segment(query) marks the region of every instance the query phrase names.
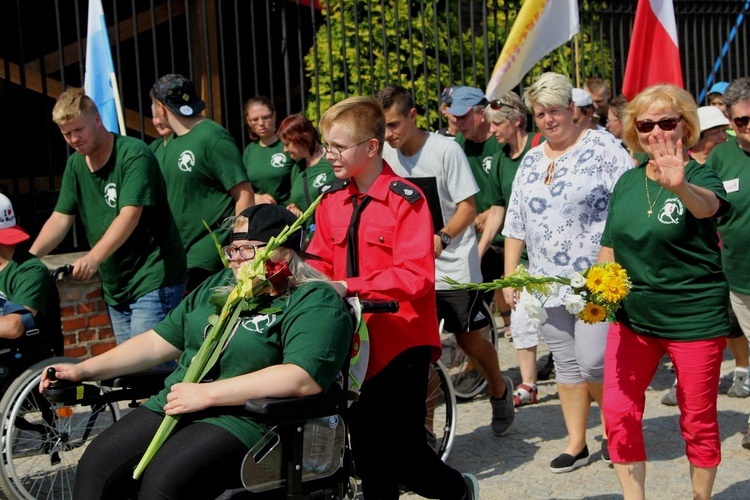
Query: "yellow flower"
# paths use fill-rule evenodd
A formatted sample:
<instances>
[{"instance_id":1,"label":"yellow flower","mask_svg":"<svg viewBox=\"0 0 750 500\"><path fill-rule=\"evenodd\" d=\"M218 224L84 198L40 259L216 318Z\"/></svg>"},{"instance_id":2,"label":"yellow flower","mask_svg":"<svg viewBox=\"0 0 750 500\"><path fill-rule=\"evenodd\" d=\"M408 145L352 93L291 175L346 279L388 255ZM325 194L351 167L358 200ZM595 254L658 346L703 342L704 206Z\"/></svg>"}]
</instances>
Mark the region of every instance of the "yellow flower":
<instances>
[{"instance_id":1,"label":"yellow flower","mask_svg":"<svg viewBox=\"0 0 750 500\"><path fill-rule=\"evenodd\" d=\"M607 315L605 309L601 306L598 305L591 302L588 302L579 316L584 322L589 324L593 324L601 322L605 320Z\"/></svg>"},{"instance_id":2,"label":"yellow flower","mask_svg":"<svg viewBox=\"0 0 750 500\"><path fill-rule=\"evenodd\" d=\"M626 282L618 278L609 278L604 281L600 294L603 299L611 303L617 303L623 299L629 290Z\"/></svg>"},{"instance_id":3,"label":"yellow flower","mask_svg":"<svg viewBox=\"0 0 750 500\"><path fill-rule=\"evenodd\" d=\"M592 292L599 292L601 291L606 272L604 268L600 266L594 266L589 269L586 278L586 287Z\"/></svg>"}]
</instances>

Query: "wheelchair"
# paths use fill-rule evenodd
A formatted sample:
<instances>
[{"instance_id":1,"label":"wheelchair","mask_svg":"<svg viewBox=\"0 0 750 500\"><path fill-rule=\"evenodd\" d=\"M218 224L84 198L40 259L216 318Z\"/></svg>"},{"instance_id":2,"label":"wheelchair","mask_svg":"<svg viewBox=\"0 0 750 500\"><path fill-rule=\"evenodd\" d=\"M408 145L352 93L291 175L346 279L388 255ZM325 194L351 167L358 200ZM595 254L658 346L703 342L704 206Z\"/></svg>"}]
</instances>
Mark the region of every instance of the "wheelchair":
<instances>
[{"instance_id":1,"label":"wheelchair","mask_svg":"<svg viewBox=\"0 0 750 500\"><path fill-rule=\"evenodd\" d=\"M58 280L72 273L72 266L66 265L53 270L50 275L51 283L48 302L44 320L39 322L39 327L28 330L19 338L0 342L0 411L0 419L2 423L2 447L3 461L0 470L0 496L13 499L20 498L8 485L7 477L12 476L12 471L8 467L7 454L8 450L7 443L11 437L8 431L9 418L13 415L14 425L10 428L25 429L39 428L35 419L26 420L24 416L33 408L45 408L44 415L40 417L50 422L53 418L49 410L49 405L39 393L23 394L30 374L35 374L37 381L43 367L52 362L76 362L74 358L63 357L63 338L61 325L59 296L56 292Z\"/></svg>"},{"instance_id":2,"label":"wheelchair","mask_svg":"<svg viewBox=\"0 0 750 500\"><path fill-rule=\"evenodd\" d=\"M470 400L483 391L487 387L487 382L477 365L462 351L457 342L455 333L443 330L444 320L440 320L440 332L443 351L441 360L449 372L456 396L459 400ZM496 319L491 307L487 302L483 302L482 312L489 320L489 324L481 329L482 336L490 342L495 350L497 350L498 334Z\"/></svg>"},{"instance_id":3,"label":"wheelchair","mask_svg":"<svg viewBox=\"0 0 750 500\"><path fill-rule=\"evenodd\" d=\"M71 498L77 464L89 442L132 407L160 390L170 369L157 368L140 373L97 382L73 383L62 381L42 396L37 392L41 371L55 361L74 362L79 360L55 358L37 363L16 380L0 405L4 417L3 469L0 478L0 489L8 498L31 499L43 498L58 499ZM354 396L342 386L335 385L326 393L308 397L283 399L267 398L247 401L244 409L269 428L269 433L247 454L240 472L244 488L224 491L220 499L269 498L305 499L320 498L356 498L358 482L353 469L345 416ZM450 379L444 366L438 361L431 368L425 427L429 441L443 460L447 459L453 444L456 424L456 401ZM314 423L322 420L327 421L330 432L326 437L332 441L330 459L323 464L311 465L307 459L316 443L310 436Z\"/></svg>"}]
</instances>

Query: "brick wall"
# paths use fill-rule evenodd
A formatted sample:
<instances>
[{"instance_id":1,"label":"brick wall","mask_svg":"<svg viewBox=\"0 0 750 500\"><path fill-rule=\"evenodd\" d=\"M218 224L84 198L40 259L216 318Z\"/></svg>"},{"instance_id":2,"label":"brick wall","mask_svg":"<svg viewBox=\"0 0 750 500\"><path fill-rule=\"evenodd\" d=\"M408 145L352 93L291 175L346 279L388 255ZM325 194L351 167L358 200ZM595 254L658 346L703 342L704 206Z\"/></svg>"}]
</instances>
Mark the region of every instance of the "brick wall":
<instances>
[{"instance_id":1,"label":"brick wall","mask_svg":"<svg viewBox=\"0 0 750 500\"><path fill-rule=\"evenodd\" d=\"M116 346L115 338L109 320L105 303L101 297L101 282L96 275L93 279L84 282L67 279L58 282L58 290L60 295L61 317L64 339L65 355L78 358L84 358L100 354Z\"/></svg>"},{"instance_id":2,"label":"brick wall","mask_svg":"<svg viewBox=\"0 0 750 500\"><path fill-rule=\"evenodd\" d=\"M79 358L86 358L100 354L114 347L116 343L107 312L106 305L102 298L101 291L101 281L97 273L89 281L79 281L69 278L65 278L57 282L57 286L60 298L62 328L64 337L64 355ZM45 256L42 260L50 270L72 263L85 254L84 252Z\"/></svg>"}]
</instances>

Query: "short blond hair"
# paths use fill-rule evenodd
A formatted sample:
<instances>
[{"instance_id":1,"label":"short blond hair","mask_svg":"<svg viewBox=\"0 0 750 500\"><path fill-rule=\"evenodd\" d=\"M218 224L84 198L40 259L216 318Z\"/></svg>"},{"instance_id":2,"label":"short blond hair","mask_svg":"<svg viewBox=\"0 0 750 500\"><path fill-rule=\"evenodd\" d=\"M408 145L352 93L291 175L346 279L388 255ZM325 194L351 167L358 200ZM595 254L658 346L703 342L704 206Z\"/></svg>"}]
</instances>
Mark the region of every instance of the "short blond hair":
<instances>
[{"instance_id":1,"label":"short blond hair","mask_svg":"<svg viewBox=\"0 0 750 500\"><path fill-rule=\"evenodd\" d=\"M620 119L624 129L622 139L631 151L638 153L645 152L638 140L638 132L635 126L636 118L650 107L655 106L661 111L673 111L683 118L685 135L683 139L683 147L690 148L698 142L700 135L700 128L696 101L690 93L672 84L658 84L646 88L633 99L624 109Z\"/></svg>"},{"instance_id":2,"label":"short blond hair","mask_svg":"<svg viewBox=\"0 0 750 500\"><path fill-rule=\"evenodd\" d=\"M93 100L86 95L83 88L71 87L66 90L58 97L57 101L52 110L52 116L53 122L60 126L83 116L95 116L99 114L97 107Z\"/></svg>"},{"instance_id":3,"label":"short blond hair","mask_svg":"<svg viewBox=\"0 0 750 500\"><path fill-rule=\"evenodd\" d=\"M555 106L562 107L568 107L572 101L572 92L573 86L569 78L561 74L550 72L544 72L524 93L524 101L527 108L533 111L533 105L538 104L547 107Z\"/></svg>"},{"instance_id":4,"label":"short blond hair","mask_svg":"<svg viewBox=\"0 0 750 500\"><path fill-rule=\"evenodd\" d=\"M379 140L379 152L382 153L385 136L385 115L382 107L376 98L367 96L355 96L346 99L336 104L325 112L319 122L319 130L326 135L331 128L335 124L346 130L355 142L362 142L373 138Z\"/></svg>"}]
</instances>

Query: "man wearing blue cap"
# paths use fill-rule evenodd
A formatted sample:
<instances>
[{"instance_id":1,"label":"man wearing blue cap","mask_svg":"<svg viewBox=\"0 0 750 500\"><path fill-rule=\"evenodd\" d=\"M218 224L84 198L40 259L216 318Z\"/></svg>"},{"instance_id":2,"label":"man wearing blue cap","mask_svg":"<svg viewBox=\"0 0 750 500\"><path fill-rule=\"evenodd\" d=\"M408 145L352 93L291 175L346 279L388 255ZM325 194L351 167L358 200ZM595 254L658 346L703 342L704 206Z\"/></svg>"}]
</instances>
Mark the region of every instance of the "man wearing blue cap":
<instances>
[{"instance_id":1,"label":"man wearing blue cap","mask_svg":"<svg viewBox=\"0 0 750 500\"><path fill-rule=\"evenodd\" d=\"M490 281L501 277L503 273L502 259L499 253L502 247L501 239L495 234L482 235L483 230L490 215L490 205L483 201L489 182L489 174L493 156L502 150L502 145L495 138L490 130L490 124L484 120L484 109L488 102L483 91L477 88L457 85L453 90L451 107L446 112L456 117L459 130L456 140L466 155L480 191L474 196L476 207L475 228L482 247L488 249L482 257L481 271L485 281ZM502 223L498 223L495 227L499 227ZM482 238L486 239L483 243Z\"/></svg>"}]
</instances>

